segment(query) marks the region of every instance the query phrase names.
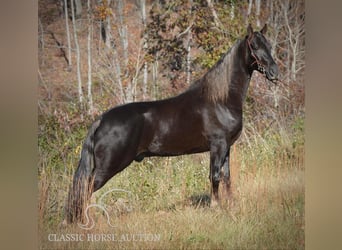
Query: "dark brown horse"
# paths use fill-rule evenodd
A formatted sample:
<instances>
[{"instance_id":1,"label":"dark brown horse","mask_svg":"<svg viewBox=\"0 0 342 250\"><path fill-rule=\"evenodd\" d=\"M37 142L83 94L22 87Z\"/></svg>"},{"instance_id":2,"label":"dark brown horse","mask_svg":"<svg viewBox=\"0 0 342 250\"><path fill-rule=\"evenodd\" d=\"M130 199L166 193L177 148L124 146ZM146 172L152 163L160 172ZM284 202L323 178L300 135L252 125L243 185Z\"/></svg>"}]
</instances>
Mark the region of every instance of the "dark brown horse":
<instances>
[{"instance_id":1,"label":"dark brown horse","mask_svg":"<svg viewBox=\"0 0 342 250\"><path fill-rule=\"evenodd\" d=\"M249 24L246 37L242 40L237 41L229 51L200 79L193 83L187 91L175 97L159 101L132 103L116 107L102 114L100 118L92 124L84 143L79 164L74 176L72 188L69 193L67 209L67 222L80 221L83 215L83 207L92 193L99 189L112 177L129 166L132 161L142 161L145 157L156 156L173 156L210 151L211 205L216 205L219 199L218 190L220 179L228 193L230 185L230 170L229 166L230 148L239 136L242 129L242 123L243 105L253 70L257 70L262 73L271 81L277 81L278 68L270 53L271 48L264 36L267 29L266 24L260 32L254 32Z\"/></svg>"}]
</instances>

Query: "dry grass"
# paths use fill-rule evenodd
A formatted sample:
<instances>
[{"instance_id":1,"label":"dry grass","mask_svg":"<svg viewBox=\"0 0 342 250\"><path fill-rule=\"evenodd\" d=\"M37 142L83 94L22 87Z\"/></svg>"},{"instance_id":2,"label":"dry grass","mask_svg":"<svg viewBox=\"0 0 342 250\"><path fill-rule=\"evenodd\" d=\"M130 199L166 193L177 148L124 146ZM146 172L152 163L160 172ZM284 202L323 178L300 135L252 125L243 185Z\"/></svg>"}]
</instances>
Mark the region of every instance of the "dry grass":
<instances>
[{"instance_id":1,"label":"dry grass","mask_svg":"<svg viewBox=\"0 0 342 250\"><path fill-rule=\"evenodd\" d=\"M139 164L135 163L114 178L93 196L92 203L103 204L108 212L112 227L108 224L106 214L96 207L88 209L96 225L90 230L85 230L76 225L62 226L63 210L68 185L73 172L64 170L71 168L78 157L70 157L68 167L51 170L52 166L45 166L45 170L40 172L39 193L40 212L39 235L41 249L133 249L137 248L150 249L206 249L210 248L221 249L304 249L304 162L303 142L292 146L293 138L289 135L277 138L276 133L269 133L273 136L250 138L250 145L243 138L232 150L232 163L233 197L230 203L215 210L208 207L208 199L210 192L208 176L209 168L208 154L204 154L171 158L149 158ZM110 192L100 201L101 195L114 188L119 188L129 191L130 195L118 192Z\"/></svg>"},{"instance_id":2,"label":"dry grass","mask_svg":"<svg viewBox=\"0 0 342 250\"><path fill-rule=\"evenodd\" d=\"M93 119L86 116L77 103L76 72L65 70L66 64L64 59L55 55L57 49L54 41L45 36L45 50L39 49L40 70L39 97L39 118L38 207L40 249L185 249L304 249L304 138L302 113L304 105L304 85L295 83L285 86L281 84L276 91L271 90L261 75L254 76L245 105L245 120L243 134L231 151L232 200L218 209L209 209L209 197L210 191L208 154L203 154L170 158L149 158L140 163L134 163L121 173L112 179L92 197L92 203L99 204L101 195L114 188L129 191L131 195L126 195L122 192L111 192L103 198L102 202L114 227L108 226L106 214L101 209L94 207L89 210L95 222L94 228L90 230L81 229L78 225L63 226L65 202L87 127ZM116 80L105 78L111 76L114 70L110 68L101 68L101 64L108 65L100 53L93 53L94 75L93 95L95 107L99 112L117 104L119 98L115 94ZM55 21L43 28L53 30L62 43L66 44L64 20L55 17ZM171 94L169 81L164 84L148 91L148 97L164 97ZM136 59L140 39L130 39L131 54ZM79 31L81 47L86 49L86 36ZM141 36L130 29L130 35ZM51 19L51 13L46 13L45 17ZM95 36L94 45L98 43ZM165 82L159 79L159 84ZM83 70L88 69L84 64ZM279 108L275 108L276 101ZM158 77L162 79L161 72Z\"/></svg>"}]
</instances>

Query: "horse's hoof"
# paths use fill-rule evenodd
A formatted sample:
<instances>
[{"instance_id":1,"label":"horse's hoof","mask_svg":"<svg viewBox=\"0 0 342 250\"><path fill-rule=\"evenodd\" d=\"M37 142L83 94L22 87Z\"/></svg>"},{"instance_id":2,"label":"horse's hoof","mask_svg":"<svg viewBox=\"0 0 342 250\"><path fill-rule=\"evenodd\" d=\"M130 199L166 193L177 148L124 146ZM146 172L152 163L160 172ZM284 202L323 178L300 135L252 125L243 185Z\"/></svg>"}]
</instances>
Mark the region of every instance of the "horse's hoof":
<instances>
[{"instance_id":1,"label":"horse's hoof","mask_svg":"<svg viewBox=\"0 0 342 250\"><path fill-rule=\"evenodd\" d=\"M212 199L210 204L210 208L214 208L218 207L218 204L217 200Z\"/></svg>"}]
</instances>

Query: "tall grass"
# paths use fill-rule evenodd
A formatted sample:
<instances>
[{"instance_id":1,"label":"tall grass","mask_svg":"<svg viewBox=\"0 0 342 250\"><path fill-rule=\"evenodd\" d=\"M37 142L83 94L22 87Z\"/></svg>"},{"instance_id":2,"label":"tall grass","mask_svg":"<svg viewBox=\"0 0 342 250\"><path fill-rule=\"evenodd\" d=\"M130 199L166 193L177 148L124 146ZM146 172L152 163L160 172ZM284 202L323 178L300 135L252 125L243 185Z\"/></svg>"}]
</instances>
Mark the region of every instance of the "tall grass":
<instances>
[{"instance_id":1,"label":"tall grass","mask_svg":"<svg viewBox=\"0 0 342 250\"><path fill-rule=\"evenodd\" d=\"M194 248L206 249L210 248L229 249L304 249L304 150L303 119L299 115L292 119L281 118L263 125L245 122L242 136L232 148L231 155L232 200L218 209L209 209L209 197L210 193L208 153L168 158L146 158L142 163L134 163L113 178L101 189L93 195L91 203L104 204L113 228L108 224L105 212L95 207L89 209L90 216L94 219L95 225L91 230L85 230L76 225L63 226L64 207L73 173L79 159L80 146L88 128L83 125L88 122L77 123L63 122L57 114L49 116L41 116L39 123L39 237L41 249L128 249L135 248L162 249ZM64 240L71 235L83 235L84 240ZM97 237L103 237L96 241L91 241ZM251 116L245 120L253 120ZM118 189L128 192L114 191Z\"/></svg>"},{"instance_id":2,"label":"tall grass","mask_svg":"<svg viewBox=\"0 0 342 250\"><path fill-rule=\"evenodd\" d=\"M75 225L63 225L65 204L74 172L78 163L82 143L86 135L88 127L94 119L87 116L83 106L73 103L77 98L75 75L72 71L66 72L62 62L56 56L55 48L47 46L39 57L45 62L40 67L38 137L38 188L39 240L41 249L126 249L139 248L152 249L207 248L230 249L304 249L304 130L303 117L304 97L303 72L298 73L298 82L288 84L283 82L274 91L261 74L254 74L244 108L244 128L241 136L231 149L231 161L232 196L229 202L216 209L210 209L209 153L168 158L148 158L140 163L134 163L109 181L105 186L94 194L90 203L100 205L89 208L89 214L96 225L89 231ZM93 53L93 98L95 113L117 104L119 97L115 91L117 84L111 61L101 53ZM147 97L163 98L181 90L183 71L172 72L160 63L159 69L153 66L156 76L147 87ZM123 84L130 84L130 79L141 81L135 69L136 59L142 59L138 43L141 39L136 22L141 17L126 16L126 20L131 36L130 49L131 59L123 78ZM41 16L44 25L55 32L64 33L64 24L51 16L54 7L43 4ZM208 66L214 64L213 53L201 56L202 51L191 50L200 64ZM235 17L234 24L228 17L231 31L227 39L238 37L240 28L234 32L233 26L242 27ZM197 64L193 71L193 79L199 77L206 70ZM87 39L81 30L79 34L81 45ZM52 43L42 33L42 42ZM286 67L281 65L280 71L289 72ZM215 38L215 43L222 45L222 40ZM78 236L91 236L83 241ZM126 10L124 15L130 15L134 12ZM201 41L207 44L211 43L209 39ZM226 21L223 14L220 21ZM288 74L281 74L281 80ZM112 27L116 33L118 27ZM94 47L97 40L94 35ZM224 7L221 11L230 10ZM38 1L42 3L51 1Z\"/></svg>"}]
</instances>

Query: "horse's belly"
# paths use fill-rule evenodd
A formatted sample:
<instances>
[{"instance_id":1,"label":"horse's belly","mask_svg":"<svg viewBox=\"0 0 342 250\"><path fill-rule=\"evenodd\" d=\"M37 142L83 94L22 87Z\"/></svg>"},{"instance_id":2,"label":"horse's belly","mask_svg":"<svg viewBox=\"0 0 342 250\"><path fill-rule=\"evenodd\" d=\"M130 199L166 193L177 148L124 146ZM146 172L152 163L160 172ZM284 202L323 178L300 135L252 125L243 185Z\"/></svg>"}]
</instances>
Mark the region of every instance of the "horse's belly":
<instances>
[{"instance_id":1,"label":"horse's belly","mask_svg":"<svg viewBox=\"0 0 342 250\"><path fill-rule=\"evenodd\" d=\"M196 153L208 151L209 147L208 143L206 139L203 135L198 134L193 131L192 133L188 132L189 133L170 133L165 135L155 136L152 140L148 146L148 151L154 154L168 156Z\"/></svg>"}]
</instances>

